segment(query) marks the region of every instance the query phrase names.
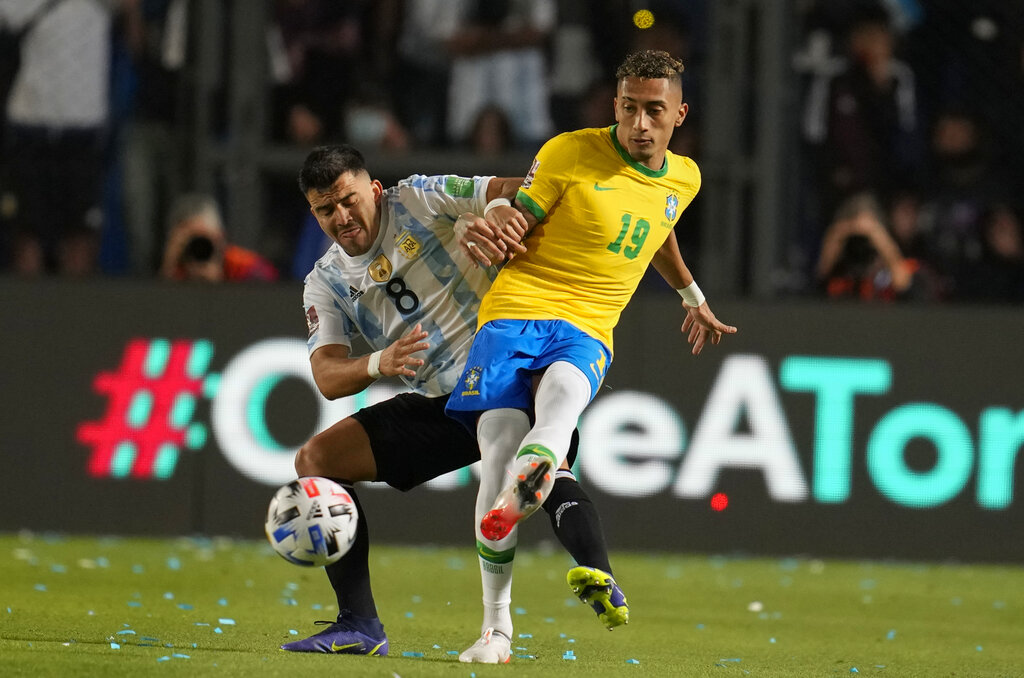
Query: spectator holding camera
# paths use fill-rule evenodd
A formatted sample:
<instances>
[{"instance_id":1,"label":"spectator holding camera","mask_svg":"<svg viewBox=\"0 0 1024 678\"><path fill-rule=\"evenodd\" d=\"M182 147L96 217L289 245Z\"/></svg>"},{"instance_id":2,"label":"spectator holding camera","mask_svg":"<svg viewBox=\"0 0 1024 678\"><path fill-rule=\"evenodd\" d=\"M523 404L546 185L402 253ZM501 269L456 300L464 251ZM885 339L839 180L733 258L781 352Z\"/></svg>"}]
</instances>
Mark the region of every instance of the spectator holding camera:
<instances>
[{"instance_id":1,"label":"spectator holding camera","mask_svg":"<svg viewBox=\"0 0 1024 678\"><path fill-rule=\"evenodd\" d=\"M168 234L161 269L161 277L172 280L194 280L210 282L233 281L269 281L278 279L278 272L271 262L257 253L230 243L227 239L217 204L211 197L201 194L188 194L176 199L170 211Z\"/></svg>"},{"instance_id":2,"label":"spectator holding camera","mask_svg":"<svg viewBox=\"0 0 1024 678\"><path fill-rule=\"evenodd\" d=\"M919 261L905 256L885 224L882 208L872 194L860 193L846 200L838 209L834 220L825 233L817 268L817 276L820 286L829 298L846 298L887 301L910 299L936 299L937 288L928 268Z\"/></svg>"}]
</instances>

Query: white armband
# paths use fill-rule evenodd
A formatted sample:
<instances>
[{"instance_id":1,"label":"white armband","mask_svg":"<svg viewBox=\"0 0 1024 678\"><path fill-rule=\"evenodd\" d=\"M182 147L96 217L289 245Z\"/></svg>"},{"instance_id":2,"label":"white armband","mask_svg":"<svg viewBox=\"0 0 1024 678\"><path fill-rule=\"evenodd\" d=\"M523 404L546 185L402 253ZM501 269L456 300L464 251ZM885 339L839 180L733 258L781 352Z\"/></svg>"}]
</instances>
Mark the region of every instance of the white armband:
<instances>
[{"instance_id":1,"label":"white armband","mask_svg":"<svg viewBox=\"0 0 1024 678\"><path fill-rule=\"evenodd\" d=\"M492 209L499 206L511 206L510 200L506 198L499 197L492 200L487 204L483 212L484 216Z\"/></svg>"},{"instance_id":2,"label":"white armband","mask_svg":"<svg viewBox=\"0 0 1024 678\"><path fill-rule=\"evenodd\" d=\"M695 308L700 306L705 302L705 298L695 280L691 284L686 287L676 290L682 298L685 304Z\"/></svg>"},{"instance_id":3,"label":"white armband","mask_svg":"<svg viewBox=\"0 0 1024 678\"><path fill-rule=\"evenodd\" d=\"M378 350L371 354L370 353L367 370L369 376L374 379L378 379L383 376L379 369L380 360L383 352L382 350Z\"/></svg>"}]
</instances>

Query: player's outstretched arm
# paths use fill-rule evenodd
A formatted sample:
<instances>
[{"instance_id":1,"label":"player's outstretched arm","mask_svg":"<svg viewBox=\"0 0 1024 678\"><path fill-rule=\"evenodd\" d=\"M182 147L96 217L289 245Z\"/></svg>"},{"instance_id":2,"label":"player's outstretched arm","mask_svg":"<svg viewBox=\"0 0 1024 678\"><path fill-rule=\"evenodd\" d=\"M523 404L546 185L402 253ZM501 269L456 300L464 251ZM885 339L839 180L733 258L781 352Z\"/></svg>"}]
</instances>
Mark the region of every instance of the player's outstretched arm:
<instances>
[{"instance_id":1,"label":"player's outstretched arm","mask_svg":"<svg viewBox=\"0 0 1024 678\"><path fill-rule=\"evenodd\" d=\"M314 380L324 397L330 400L358 393L382 376L415 376L415 369L423 365L425 360L412 354L428 349L429 345L425 340L428 335L418 323L413 329L384 349L365 356L349 358L349 347L339 344L326 345L315 350L310 359Z\"/></svg>"},{"instance_id":2,"label":"player's outstretched arm","mask_svg":"<svg viewBox=\"0 0 1024 678\"><path fill-rule=\"evenodd\" d=\"M682 324L682 332L688 333L687 340L692 347L692 355L699 355L710 337L712 344L716 345L720 342L723 334L735 334L738 328L720 322L711 310L697 287L693 277L681 256L674 232L672 232L653 258L652 264L659 273L683 298L682 304L688 315Z\"/></svg>"}]
</instances>

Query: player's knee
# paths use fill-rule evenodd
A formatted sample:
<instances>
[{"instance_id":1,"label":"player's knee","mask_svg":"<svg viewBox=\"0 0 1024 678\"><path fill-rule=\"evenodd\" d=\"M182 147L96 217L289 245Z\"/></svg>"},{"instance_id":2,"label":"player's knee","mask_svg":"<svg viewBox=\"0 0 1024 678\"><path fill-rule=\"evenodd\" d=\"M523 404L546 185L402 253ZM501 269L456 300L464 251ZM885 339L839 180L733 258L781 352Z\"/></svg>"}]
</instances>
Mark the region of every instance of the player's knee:
<instances>
[{"instance_id":1,"label":"player's knee","mask_svg":"<svg viewBox=\"0 0 1024 678\"><path fill-rule=\"evenodd\" d=\"M296 472L299 477L314 476L325 476L326 472L324 463L326 455L322 444L314 437L301 446L295 456L294 463Z\"/></svg>"}]
</instances>

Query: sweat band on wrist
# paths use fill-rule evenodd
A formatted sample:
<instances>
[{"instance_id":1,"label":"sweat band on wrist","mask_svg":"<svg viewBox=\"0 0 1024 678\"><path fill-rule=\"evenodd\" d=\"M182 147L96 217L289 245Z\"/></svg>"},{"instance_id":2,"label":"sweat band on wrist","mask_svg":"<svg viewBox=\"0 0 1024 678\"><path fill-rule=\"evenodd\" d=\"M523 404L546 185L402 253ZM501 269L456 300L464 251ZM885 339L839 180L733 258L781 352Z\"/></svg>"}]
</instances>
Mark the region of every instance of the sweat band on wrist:
<instances>
[{"instance_id":1,"label":"sweat band on wrist","mask_svg":"<svg viewBox=\"0 0 1024 678\"><path fill-rule=\"evenodd\" d=\"M370 354L369 358L367 370L370 377L374 379L378 379L383 376L379 369L380 360L383 352L382 349Z\"/></svg>"},{"instance_id":2,"label":"sweat band on wrist","mask_svg":"<svg viewBox=\"0 0 1024 678\"><path fill-rule=\"evenodd\" d=\"M511 203L509 199L500 197L492 200L487 204L484 210L484 217L492 209L499 206L511 206Z\"/></svg>"},{"instance_id":3,"label":"sweat band on wrist","mask_svg":"<svg viewBox=\"0 0 1024 678\"><path fill-rule=\"evenodd\" d=\"M686 287L676 290L682 298L685 304L694 308L698 307L704 303L705 298L695 280L691 284Z\"/></svg>"}]
</instances>

